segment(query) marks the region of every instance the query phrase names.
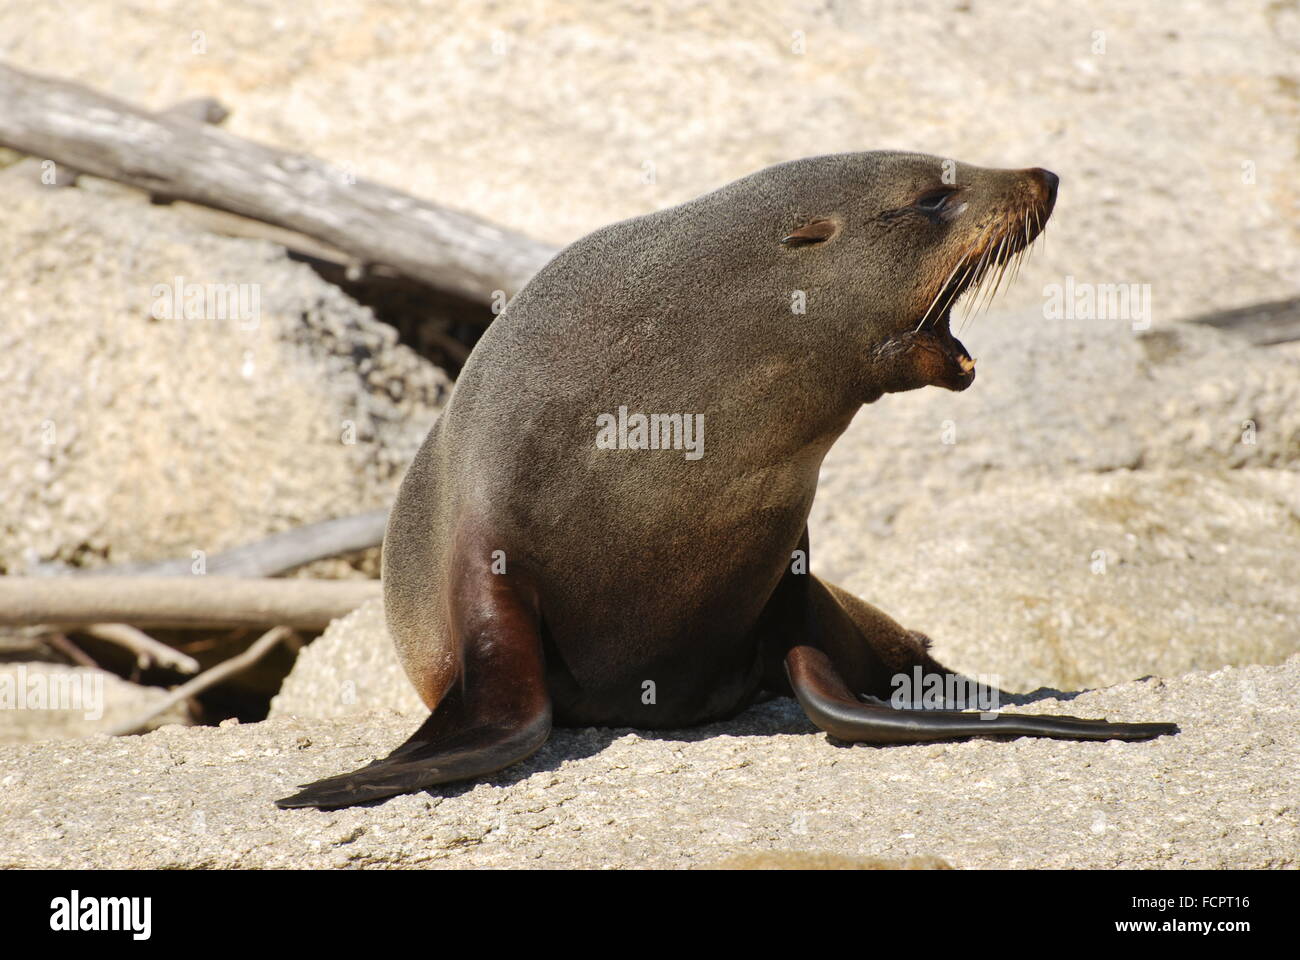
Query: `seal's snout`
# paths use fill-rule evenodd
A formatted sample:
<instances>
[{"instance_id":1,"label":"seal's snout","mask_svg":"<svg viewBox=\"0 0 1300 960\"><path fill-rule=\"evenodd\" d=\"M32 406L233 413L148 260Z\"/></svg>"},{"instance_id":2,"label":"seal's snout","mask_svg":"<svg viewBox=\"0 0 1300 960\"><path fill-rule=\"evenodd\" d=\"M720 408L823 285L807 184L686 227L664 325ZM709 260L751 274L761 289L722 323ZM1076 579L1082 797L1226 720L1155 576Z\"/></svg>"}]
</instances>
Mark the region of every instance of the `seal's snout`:
<instances>
[{"instance_id":1,"label":"seal's snout","mask_svg":"<svg viewBox=\"0 0 1300 960\"><path fill-rule=\"evenodd\" d=\"M906 336L894 333L877 352L877 359L888 357L903 368L891 374L889 391L906 390L929 384L959 391L969 387L975 377L975 361L950 331L951 310L963 297L967 315L988 306L996 296L1004 279L1013 281L1025 255L1052 215L1060 181L1056 173L1041 167L992 170L975 168L962 175L954 188L927 187L907 210L929 232L943 231L942 242L933 247L941 254L924 259L926 281L917 286L924 308ZM882 216L892 224L902 217L897 210Z\"/></svg>"},{"instance_id":2,"label":"seal's snout","mask_svg":"<svg viewBox=\"0 0 1300 960\"><path fill-rule=\"evenodd\" d=\"M1043 168L1033 168L1030 172L1039 179L1041 187L1044 192L1044 203L1050 209L1055 203L1060 178L1054 173Z\"/></svg>"}]
</instances>

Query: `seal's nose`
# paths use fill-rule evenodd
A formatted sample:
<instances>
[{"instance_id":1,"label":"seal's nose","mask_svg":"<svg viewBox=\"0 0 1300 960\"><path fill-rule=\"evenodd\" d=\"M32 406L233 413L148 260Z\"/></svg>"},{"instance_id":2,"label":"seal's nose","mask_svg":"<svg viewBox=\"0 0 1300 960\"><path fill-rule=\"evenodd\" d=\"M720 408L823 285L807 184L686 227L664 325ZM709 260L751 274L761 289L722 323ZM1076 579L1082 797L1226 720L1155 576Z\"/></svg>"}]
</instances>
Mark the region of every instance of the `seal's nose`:
<instances>
[{"instance_id":1,"label":"seal's nose","mask_svg":"<svg viewBox=\"0 0 1300 960\"><path fill-rule=\"evenodd\" d=\"M1034 168L1031 172L1037 174L1043 183L1047 196L1047 201L1050 205L1055 201L1060 178L1052 172L1042 168Z\"/></svg>"}]
</instances>

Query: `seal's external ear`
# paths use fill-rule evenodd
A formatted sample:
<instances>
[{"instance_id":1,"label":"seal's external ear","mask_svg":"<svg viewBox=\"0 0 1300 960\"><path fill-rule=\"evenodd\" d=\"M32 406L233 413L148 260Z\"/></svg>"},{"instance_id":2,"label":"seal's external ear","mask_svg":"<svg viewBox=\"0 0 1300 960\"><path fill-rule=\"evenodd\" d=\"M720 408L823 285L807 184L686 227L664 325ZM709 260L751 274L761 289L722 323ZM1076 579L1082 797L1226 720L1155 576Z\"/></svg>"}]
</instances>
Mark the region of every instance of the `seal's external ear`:
<instances>
[{"instance_id":1,"label":"seal's external ear","mask_svg":"<svg viewBox=\"0 0 1300 960\"><path fill-rule=\"evenodd\" d=\"M781 243L788 247L795 247L818 243L828 240L838 232L838 226L833 220L818 218L811 221L782 238Z\"/></svg>"}]
</instances>

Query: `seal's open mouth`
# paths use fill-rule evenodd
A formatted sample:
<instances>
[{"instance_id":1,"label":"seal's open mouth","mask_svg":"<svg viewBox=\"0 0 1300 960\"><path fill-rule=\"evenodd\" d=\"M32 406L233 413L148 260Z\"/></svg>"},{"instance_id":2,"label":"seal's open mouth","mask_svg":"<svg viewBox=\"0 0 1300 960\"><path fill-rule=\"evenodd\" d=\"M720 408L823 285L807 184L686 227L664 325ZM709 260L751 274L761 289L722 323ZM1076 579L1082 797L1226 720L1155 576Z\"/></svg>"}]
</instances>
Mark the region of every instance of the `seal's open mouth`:
<instances>
[{"instance_id":1,"label":"seal's open mouth","mask_svg":"<svg viewBox=\"0 0 1300 960\"><path fill-rule=\"evenodd\" d=\"M1044 212L1036 208L1023 210L1019 217L996 224L995 228L988 230L960 255L915 328L919 333L933 320L947 319L953 305L966 293L974 293L964 301L966 315L988 305L996 294L1008 272L1013 283L1021 263L1034 242L1043 232L1050 210L1049 206Z\"/></svg>"},{"instance_id":2,"label":"seal's open mouth","mask_svg":"<svg viewBox=\"0 0 1300 960\"><path fill-rule=\"evenodd\" d=\"M911 333L904 338L910 347L932 355L925 360L932 383L956 390L965 389L975 378L975 361L950 329L952 308L961 299L963 306L963 324L969 316L989 306L1007 276L1013 283L1021 264L1036 239L1042 234L1056 195L1053 188L1045 204L1021 210L997 222L960 254Z\"/></svg>"}]
</instances>

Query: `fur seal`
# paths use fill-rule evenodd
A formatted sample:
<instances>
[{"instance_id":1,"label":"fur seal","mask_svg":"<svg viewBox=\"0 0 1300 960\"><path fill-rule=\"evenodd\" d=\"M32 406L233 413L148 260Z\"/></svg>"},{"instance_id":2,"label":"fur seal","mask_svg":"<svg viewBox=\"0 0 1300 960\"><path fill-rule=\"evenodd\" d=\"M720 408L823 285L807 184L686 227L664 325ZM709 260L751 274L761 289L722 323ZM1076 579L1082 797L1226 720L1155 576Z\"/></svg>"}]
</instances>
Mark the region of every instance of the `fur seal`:
<instances>
[{"instance_id":1,"label":"fur seal","mask_svg":"<svg viewBox=\"0 0 1300 960\"><path fill-rule=\"evenodd\" d=\"M948 328L953 301L1001 276L1039 235L1054 206L1058 179L1045 169L993 170L911 153L865 152L808 158L769 167L683 205L602 228L564 249L515 297L479 342L402 484L386 530L383 569L387 621L405 670L432 714L406 743L363 769L310 784L278 806L334 808L486 775L533 754L555 724L673 728L732 717L765 692L794 696L817 727L844 741L902 744L985 735L1140 740L1177 732L1169 723L1113 723L1062 716L988 715L951 709L894 709L885 703L897 674L949 674L929 653L929 639L806 570L807 522L823 457L863 403L930 384L963 391L975 380L974 361Z\"/></svg>"}]
</instances>

